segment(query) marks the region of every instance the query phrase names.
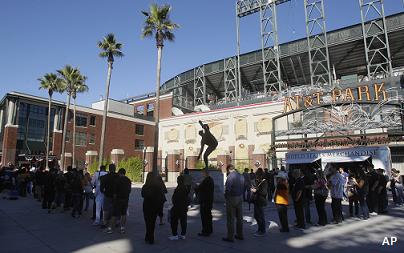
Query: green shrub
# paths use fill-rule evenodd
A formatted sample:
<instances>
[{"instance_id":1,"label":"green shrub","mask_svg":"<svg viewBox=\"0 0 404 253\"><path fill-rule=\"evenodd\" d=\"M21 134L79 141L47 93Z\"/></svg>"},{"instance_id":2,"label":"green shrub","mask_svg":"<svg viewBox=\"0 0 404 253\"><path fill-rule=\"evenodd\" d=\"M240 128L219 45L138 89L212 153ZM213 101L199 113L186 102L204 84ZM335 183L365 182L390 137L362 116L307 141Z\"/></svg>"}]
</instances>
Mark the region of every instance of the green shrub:
<instances>
[{"instance_id":1,"label":"green shrub","mask_svg":"<svg viewBox=\"0 0 404 253\"><path fill-rule=\"evenodd\" d=\"M98 161L97 161L93 163L88 166L87 170L90 174L91 175L95 175L93 174L99 170ZM108 171L108 167L110 163L111 163L109 159L108 160L104 160L103 163L107 168L107 172Z\"/></svg>"},{"instance_id":2,"label":"green shrub","mask_svg":"<svg viewBox=\"0 0 404 253\"><path fill-rule=\"evenodd\" d=\"M203 169L205 168L205 164L204 161L200 160L198 160L195 166L196 168L194 169ZM208 164L208 169L211 170L217 169L217 166L216 166L212 164Z\"/></svg>"},{"instance_id":3,"label":"green shrub","mask_svg":"<svg viewBox=\"0 0 404 253\"><path fill-rule=\"evenodd\" d=\"M121 161L120 161L117 167L117 171L120 168L124 168L126 171L126 176L133 182L141 182L142 178L143 166L143 162L141 158L137 157L130 157Z\"/></svg>"}]
</instances>

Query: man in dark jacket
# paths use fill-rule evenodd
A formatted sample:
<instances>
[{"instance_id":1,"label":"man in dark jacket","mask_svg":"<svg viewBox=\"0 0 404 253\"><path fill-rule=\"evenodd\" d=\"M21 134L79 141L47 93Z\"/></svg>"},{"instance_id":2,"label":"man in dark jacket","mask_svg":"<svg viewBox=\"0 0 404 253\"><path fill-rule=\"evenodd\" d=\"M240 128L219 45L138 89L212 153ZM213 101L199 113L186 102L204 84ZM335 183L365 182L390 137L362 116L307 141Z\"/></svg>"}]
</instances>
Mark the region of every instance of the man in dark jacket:
<instances>
[{"instance_id":1,"label":"man in dark jacket","mask_svg":"<svg viewBox=\"0 0 404 253\"><path fill-rule=\"evenodd\" d=\"M207 169L204 169L203 172L204 179L201 183L198 188L199 201L200 205L200 210L202 225L202 232L197 234L200 236L208 236L213 232L212 223L212 212L214 193L214 182L212 178L210 177Z\"/></svg>"},{"instance_id":2,"label":"man in dark jacket","mask_svg":"<svg viewBox=\"0 0 404 253\"><path fill-rule=\"evenodd\" d=\"M115 184L115 180L119 177L118 176L115 172L117 167L113 164L109 164L109 174L105 175L100 178L101 182L100 186L100 190L104 195L103 214L104 222L104 226L108 227L110 221L112 216L113 208L113 200ZM108 229L107 229L106 233L110 233L113 232Z\"/></svg>"},{"instance_id":3,"label":"man in dark jacket","mask_svg":"<svg viewBox=\"0 0 404 253\"><path fill-rule=\"evenodd\" d=\"M172 202L173 206L170 211L171 217L171 227L173 235L168 238L171 240L185 239L186 237L187 222L188 198L188 193L184 183L184 178L181 174L177 179L178 184L173 194L172 198ZM181 224L181 235L178 235L177 229L178 227L178 220Z\"/></svg>"},{"instance_id":4,"label":"man in dark jacket","mask_svg":"<svg viewBox=\"0 0 404 253\"><path fill-rule=\"evenodd\" d=\"M113 215L111 219L111 223L107 230L108 233L112 233L112 229L115 225L115 220L120 217L120 233L125 233L125 228L127 211L128 207L129 197L131 190L131 182L129 178L125 176L126 172L125 168L121 168L118 172L118 176L115 181L114 189L113 206Z\"/></svg>"}]
</instances>

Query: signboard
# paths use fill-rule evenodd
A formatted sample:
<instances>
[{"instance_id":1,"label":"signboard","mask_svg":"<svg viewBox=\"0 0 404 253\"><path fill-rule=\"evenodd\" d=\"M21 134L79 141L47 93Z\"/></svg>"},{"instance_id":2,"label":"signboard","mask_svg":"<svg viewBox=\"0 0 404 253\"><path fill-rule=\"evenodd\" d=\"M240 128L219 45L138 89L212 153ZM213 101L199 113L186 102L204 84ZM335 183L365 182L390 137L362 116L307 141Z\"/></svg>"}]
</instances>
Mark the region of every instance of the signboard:
<instances>
[{"instance_id":1,"label":"signboard","mask_svg":"<svg viewBox=\"0 0 404 253\"><path fill-rule=\"evenodd\" d=\"M387 174L390 175L391 169L391 160L390 149L386 146L376 146L372 147L360 147L344 149L324 150L309 151L295 152L288 152L286 155L286 164L298 164L311 163L321 159L321 164L323 171L326 167L330 163L358 162L368 160L366 159L371 158L375 169L380 168L385 169Z\"/></svg>"}]
</instances>

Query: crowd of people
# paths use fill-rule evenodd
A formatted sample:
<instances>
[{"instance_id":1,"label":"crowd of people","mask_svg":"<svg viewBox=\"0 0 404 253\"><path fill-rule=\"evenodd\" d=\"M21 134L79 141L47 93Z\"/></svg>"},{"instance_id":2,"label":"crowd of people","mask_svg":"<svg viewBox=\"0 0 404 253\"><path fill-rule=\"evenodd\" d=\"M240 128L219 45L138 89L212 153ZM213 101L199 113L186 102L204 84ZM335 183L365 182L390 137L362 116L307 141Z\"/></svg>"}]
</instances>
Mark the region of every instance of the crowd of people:
<instances>
[{"instance_id":1,"label":"crowd of people","mask_svg":"<svg viewBox=\"0 0 404 253\"><path fill-rule=\"evenodd\" d=\"M284 166L271 170L259 168L255 171L247 169L241 175L231 164L227 166L227 175L224 190L227 233L222 239L227 242L244 239L243 226L243 201L253 205L257 229L253 236L264 236L266 232L265 208L269 202L274 202L279 216L280 232L289 232L288 207L293 204L295 216L294 227L299 230L305 230L308 224L322 226L332 223L337 224L343 222L345 218L341 201L346 200L348 204L348 213L350 217L366 220L371 216L386 213L388 204L387 185L391 188L394 205L404 205L403 181L398 170L393 169L390 178L385 174L383 169L374 169L372 165L347 169L331 167L326 170L309 168L291 169L287 172ZM54 169L46 170L42 169L30 170L24 167L17 170L11 165L1 171L0 187L10 189L10 197L31 194L41 203L48 213L69 211L72 217L77 218L84 212L88 211L92 202L94 226L101 226L108 234L119 228L120 233L124 233L129 199L131 191L131 181L125 175L126 171L123 167L116 172L115 164L110 164L107 171L104 165L94 175L69 167L65 173ZM206 169L202 170L203 180L195 184L187 168L177 179L177 185L171 199L172 206L167 214L172 234L168 239L173 240L186 239L187 227L187 213L193 202L194 196L197 196L200 212L202 229L198 235L208 237L213 233L212 211L214 198L214 181ZM145 242L153 245L156 223L159 217L159 225L164 225L164 204L166 200L167 189L161 175L148 173L141 192L145 225ZM314 200L318 220L313 222L310 208ZM326 201L331 196L332 217L327 216ZM180 223L180 233L178 228Z\"/></svg>"}]
</instances>

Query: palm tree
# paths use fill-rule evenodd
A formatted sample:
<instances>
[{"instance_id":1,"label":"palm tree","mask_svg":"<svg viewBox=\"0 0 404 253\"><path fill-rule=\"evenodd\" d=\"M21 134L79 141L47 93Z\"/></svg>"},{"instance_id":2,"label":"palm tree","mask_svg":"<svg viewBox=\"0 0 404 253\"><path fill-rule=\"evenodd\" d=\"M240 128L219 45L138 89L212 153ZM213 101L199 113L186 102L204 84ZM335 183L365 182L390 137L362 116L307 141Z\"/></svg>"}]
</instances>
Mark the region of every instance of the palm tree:
<instances>
[{"instance_id":1,"label":"palm tree","mask_svg":"<svg viewBox=\"0 0 404 253\"><path fill-rule=\"evenodd\" d=\"M173 41L175 37L172 31L180 26L170 21L169 14L172 8L168 5L159 6L156 4L151 4L149 12L142 11L146 18L144 26L142 32L142 37L155 37L157 49L157 78L156 85L155 116L154 148L153 157L153 173L157 173L158 140L159 128L159 109L160 87L161 63L162 51L164 44L164 40Z\"/></svg>"},{"instance_id":2,"label":"palm tree","mask_svg":"<svg viewBox=\"0 0 404 253\"><path fill-rule=\"evenodd\" d=\"M72 165L74 169L76 166L75 154L76 138L76 101L77 93L81 93L86 92L90 89L88 87L85 83L87 77L80 74L80 75L77 76L77 81L76 79L73 86L72 95L74 107L73 112L73 136L72 145L73 143L72 152Z\"/></svg>"},{"instance_id":3,"label":"palm tree","mask_svg":"<svg viewBox=\"0 0 404 253\"><path fill-rule=\"evenodd\" d=\"M106 93L105 97L103 117L102 124L102 128L100 144L99 161L99 166L102 165L104 149L104 145L106 128L106 124L108 104L110 86L111 74L113 66L114 57L123 57L124 55L121 50L122 44L117 42L115 38L114 34L110 33L105 36L103 40L98 42L98 46L101 50L99 56L103 58L107 58L108 68L107 80L106 85Z\"/></svg>"},{"instance_id":4,"label":"palm tree","mask_svg":"<svg viewBox=\"0 0 404 253\"><path fill-rule=\"evenodd\" d=\"M50 125L51 110L52 104L52 96L54 92L61 92L62 90L62 79L58 78L56 74L52 73L48 73L43 76L43 77L37 79L40 83L40 85L39 89L44 89L48 90L49 99L48 104L48 122L47 126L46 157L46 169L49 169L49 154L50 130L51 132Z\"/></svg>"},{"instance_id":5,"label":"palm tree","mask_svg":"<svg viewBox=\"0 0 404 253\"><path fill-rule=\"evenodd\" d=\"M63 132L61 162L61 167L64 171L65 169L65 145L67 129L68 117L69 117L70 103L73 90L74 84L80 74L79 70L69 65L67 65L62 69L57 71L61 78L62 79L63 89L67 94L67 99L65 115L64 122Z\"/></svg>"}]
</instances>

